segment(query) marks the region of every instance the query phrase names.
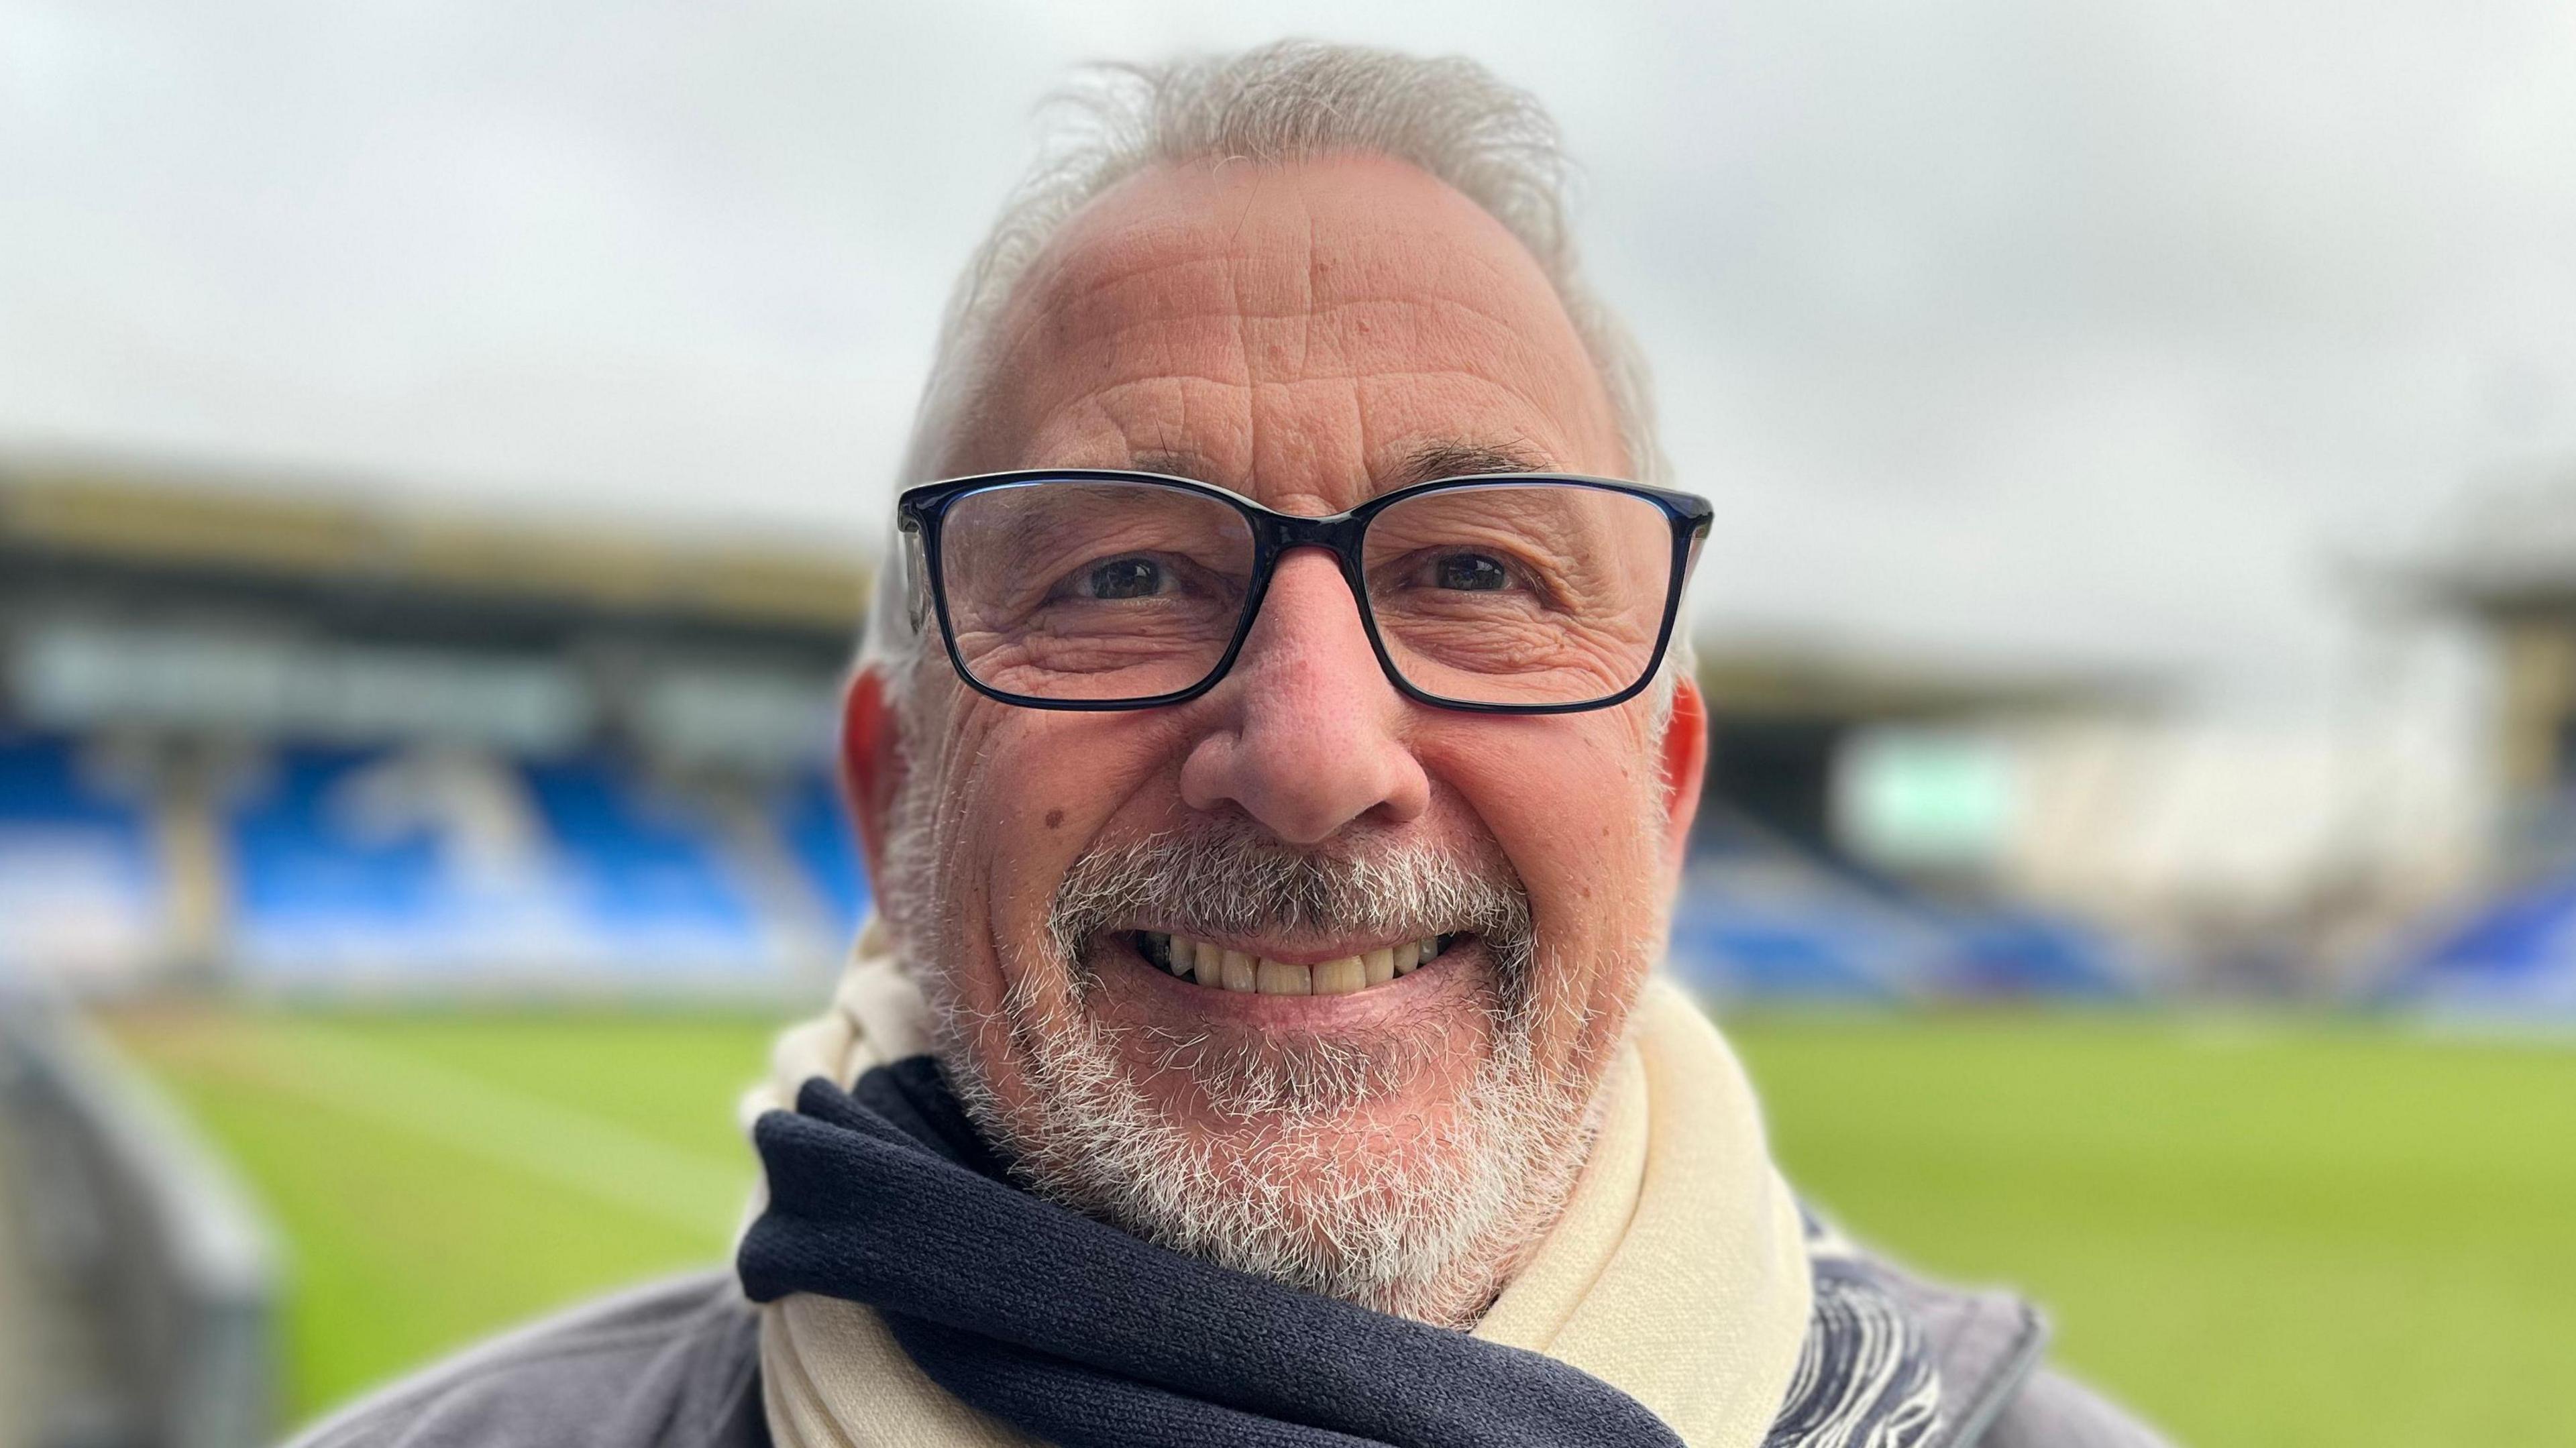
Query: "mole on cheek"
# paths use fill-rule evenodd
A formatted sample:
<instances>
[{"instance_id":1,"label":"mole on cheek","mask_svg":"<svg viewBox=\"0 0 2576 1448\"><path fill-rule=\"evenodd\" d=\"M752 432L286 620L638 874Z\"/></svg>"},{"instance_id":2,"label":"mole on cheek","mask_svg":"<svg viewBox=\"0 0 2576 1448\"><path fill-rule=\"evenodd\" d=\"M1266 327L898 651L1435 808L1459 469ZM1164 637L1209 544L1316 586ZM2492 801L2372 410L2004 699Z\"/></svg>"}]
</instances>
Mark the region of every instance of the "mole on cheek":
<instances>
[{"instance_id":1,"label":"mole on cheek","mask_svg":"<svg viewBox=\"0 0 2576 1448\"><path fill-rule=\"evenodd\" d=\"M1062 808L1055 808L1048 811L1044 818L1044 824L1047 829L1052 830L1058 829L1062 824L1066 813Z\"/></svg>"}]
</instances>

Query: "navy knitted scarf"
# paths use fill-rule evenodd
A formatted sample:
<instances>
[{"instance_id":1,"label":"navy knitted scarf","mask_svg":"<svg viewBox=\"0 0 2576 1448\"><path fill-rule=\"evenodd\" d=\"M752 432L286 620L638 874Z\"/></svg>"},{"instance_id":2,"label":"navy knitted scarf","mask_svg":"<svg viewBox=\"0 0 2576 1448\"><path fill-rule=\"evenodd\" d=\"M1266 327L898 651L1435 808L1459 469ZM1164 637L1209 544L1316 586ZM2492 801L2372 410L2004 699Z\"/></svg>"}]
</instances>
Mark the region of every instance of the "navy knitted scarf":
<instances>
[{"instance_id":1,"label":"navy knitted scarf","mask_svg":"<svg viewBox=\"0 0 2576 1448\"><path fill-rule=\"evenodd\" d=\"M964 1402L1062 1448L1364 1448L1678 1447L1679 1438L1646 1408L1597 1378L1538 1354L1343 1303L1174 1253L1020 1190L976 1134L932 1059L915 1057L866 1071L848 1093L819 1078L802 1087L795 1112L770 1111L754 1127L769 1189L768 1207L744 1238L736 1265L748 1295L762 1303L802 1291L867 1304L926 1376ZM1824 1342L1812 1328L1798 1386L1772 1442L1913 1443L1918 1432L1885 1432L1891 1417L1931 1419L1923 1402L1931 1368L1918 1336L1857 1354L1850 1341Z\"/></svg>"}]
</instances>

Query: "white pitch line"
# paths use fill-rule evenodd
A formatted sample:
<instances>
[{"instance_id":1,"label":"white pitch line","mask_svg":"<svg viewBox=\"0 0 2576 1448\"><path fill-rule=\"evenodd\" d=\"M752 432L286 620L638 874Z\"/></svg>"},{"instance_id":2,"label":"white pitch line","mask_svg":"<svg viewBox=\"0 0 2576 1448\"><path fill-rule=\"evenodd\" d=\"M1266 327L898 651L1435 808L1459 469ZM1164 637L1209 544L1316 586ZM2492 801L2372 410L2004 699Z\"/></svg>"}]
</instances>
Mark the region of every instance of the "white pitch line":
<instances>
[{"instance_id":1,"label":"white pitch line","mask_svg":"<svg viewBox=\"0 0 2576 1448\"><path fill-rule=\"evenodd\" d=\"M628 1212L694 1233L723 1234L739 1219L753 1175L747 1142L742 1160L730 1162L669 1145L614 1120L498 1085L314 1021L260 1022L258 1050L279 1052L265 1076L283 1083L304 1099L502 1165Z\"/></svg>"}]
</instances>

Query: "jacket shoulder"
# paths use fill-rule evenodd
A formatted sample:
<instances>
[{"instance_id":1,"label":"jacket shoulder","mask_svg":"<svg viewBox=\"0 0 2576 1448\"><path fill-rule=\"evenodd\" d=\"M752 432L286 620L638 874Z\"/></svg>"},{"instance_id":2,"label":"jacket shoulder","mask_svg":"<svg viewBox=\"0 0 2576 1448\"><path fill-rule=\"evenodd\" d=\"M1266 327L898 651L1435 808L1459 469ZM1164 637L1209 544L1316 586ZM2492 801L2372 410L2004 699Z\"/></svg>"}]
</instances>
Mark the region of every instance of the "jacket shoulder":
<instances>
[{"instance_id":1,"label":"jacket shoulder","mask_svg":"<svg viewBox=\"0 0 2576 1448\"><path fill-rule=\"evenodd\" d=\"M758 1380L757 1319L729 1271L711 1271L670 1279L581 1306L497 1338L389 1387L336 1414L293 1440L292 1448L645 1448L768 1448Z\"/></svg>"},{"instance_id":2,"label":"jacket shoulder","mask_svg":"<svg viewBox=\"0 0 2576 1448\"><path fill-rule=\"evenodd\" d=\"M1976 1448L2168 1448L2166 1440L2100 1394L2072 1378L2048 1369L2032 1372L1977 1441Z\"/></svg>"},{"instance_id":3,"label":"jacket shoulder","mask_svg":"<svg viewBox=\"0 0 2576 1448\"><path fill-rule=\"evenodd\" d=\"M2051 1329L2041 1311L2009 1291L1962 1289L1922 1278L1877 1257L1862 1257L1860 1267L1893 1295L1925 1333L1943 1384L1943 1419L1932 1448L2168 1448L2166 1440L2096 1391L2043 1364Z\"/></svg>"}]
</instances>

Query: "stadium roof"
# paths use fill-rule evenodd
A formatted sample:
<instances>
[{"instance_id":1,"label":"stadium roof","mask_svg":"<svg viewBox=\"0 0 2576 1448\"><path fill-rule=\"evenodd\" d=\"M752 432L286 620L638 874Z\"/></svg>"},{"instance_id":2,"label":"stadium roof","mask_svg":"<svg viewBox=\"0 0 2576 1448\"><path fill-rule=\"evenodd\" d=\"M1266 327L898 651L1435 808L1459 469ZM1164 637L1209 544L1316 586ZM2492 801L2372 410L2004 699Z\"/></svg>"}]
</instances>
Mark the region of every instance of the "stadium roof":
<instances>
[{"instance_id":1,"label":"stadium roof","mask_svg":"<svg viewBox=\"0 0 2576 1448\"><path fill-rule=\"evenodd\" d=\"M2475 493L2441 538L2408 561L2360 570L2362 582L2405 602L2489 617L2576 611L2576 470L2557 464L2549 469L2502 480Z\"/></svg>"},{"instance_id":2,"label":"stadium roof","mask_svg":"<svg viewBox=\"0 0 2576 1448\"><path fill-rule=\"evenodd\" d=\"M1697 679L1712 710L1720 715L1863 721L1922 721L1982 716L2124 711L2152 706L2164 695L2164 685L2147 677L2063 670L2011 669L1968 663L1944 663L1917 655L1896 656L1801 643L1701 639L1698 645Z\"/></svg>"},{"instance_id":3,"label":"stadium roof","mask_svg":"<svg viewBox=\"0 0 2576 1448\"><path fill-rule=\"evenodd\" d=\"M617 613L640 613L849 636L868 599L869 569L841 551L742 539L678 539L609 524L536 521L426 509L402 510L320 499L308 479L132 463L0 461L0 555L249 579L406 590Z\"/></svg>"}]
</instances>

